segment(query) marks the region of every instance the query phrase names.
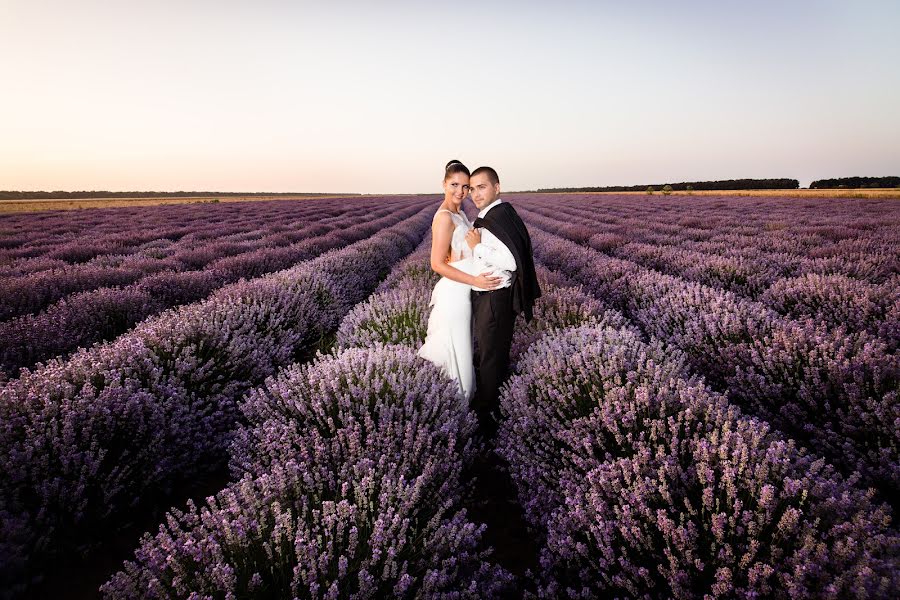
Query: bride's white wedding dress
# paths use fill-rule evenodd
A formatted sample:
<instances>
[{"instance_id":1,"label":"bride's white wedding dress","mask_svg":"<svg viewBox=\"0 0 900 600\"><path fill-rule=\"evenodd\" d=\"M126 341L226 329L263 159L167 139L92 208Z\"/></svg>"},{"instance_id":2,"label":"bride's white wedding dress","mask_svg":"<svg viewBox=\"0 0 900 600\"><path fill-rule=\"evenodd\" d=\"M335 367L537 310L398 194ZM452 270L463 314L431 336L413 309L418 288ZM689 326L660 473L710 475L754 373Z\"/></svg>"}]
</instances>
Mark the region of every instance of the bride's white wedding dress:
<instances>
[{"instance_id":1,"label":"bride's white wedding dress","mask_svg":"<svg viewBox=\"0 0 900 600\"><path fill-rule=\"evenodd\" d=\"M466 401L470 400L474 391L475 377L471 323L471 311L470 286L442 276L433 289L430 302L432 309L429 317L425 342L418 351L418 355L441 367L447 375L458 382L460 394ZM442 208L439 212L448 212L455 225L451 240L450 265L471 275L474 267L473 254L464 237L472 225L462 210L457 214Z\"/></svg>"}]
</instances>

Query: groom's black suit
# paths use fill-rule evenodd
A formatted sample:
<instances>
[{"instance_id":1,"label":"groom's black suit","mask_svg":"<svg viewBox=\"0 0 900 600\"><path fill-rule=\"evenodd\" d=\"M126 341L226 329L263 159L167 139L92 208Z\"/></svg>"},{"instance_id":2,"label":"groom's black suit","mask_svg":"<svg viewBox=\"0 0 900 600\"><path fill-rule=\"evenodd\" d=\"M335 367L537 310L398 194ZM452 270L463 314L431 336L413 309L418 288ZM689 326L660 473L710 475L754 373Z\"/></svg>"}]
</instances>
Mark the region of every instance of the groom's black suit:
<instances>
[{"instance_id":1,"label":"groom's black suit","mask_svg":"<svg viewBox=\"0 0 900 600\"><path fill-rule=\"evenodd\" d=\"M532 320L534 302L541 294L534 267L531 241L526 227L513 207L508 202L502 202L495 206L482 218L476 219L473 225L486 229L507 246L515 259L516 270L511 272L510 286L486 292L472 291L473 332L475 340L475 350L476 389L470 405L478 416L480 429L487 436L492 436L496 432L499 389L507 374L514 322L518 313L523 313L527 322Z\"/></svg>"}]
</instances>

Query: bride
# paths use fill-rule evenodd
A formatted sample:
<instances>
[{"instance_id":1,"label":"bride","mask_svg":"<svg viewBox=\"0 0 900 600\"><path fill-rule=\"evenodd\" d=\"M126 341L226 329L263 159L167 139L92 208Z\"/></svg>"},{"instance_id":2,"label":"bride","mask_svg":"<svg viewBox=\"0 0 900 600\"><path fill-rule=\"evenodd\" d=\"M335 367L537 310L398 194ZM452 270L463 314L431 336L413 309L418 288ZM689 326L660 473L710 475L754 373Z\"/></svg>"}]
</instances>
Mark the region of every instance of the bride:
<instances>
[{"instance_id":1,"label":"bride","mask_svg":"<svg viewBox=\"0 0 900 600\"><path fill-rule=\"evenodd\" d=\"M460 205L469 193L470 172L460 161L452 160L446 164L443 182L444 198L433 219L430 264L433 271L442 276L433 289L430 304L432 308L428 321L426 338L417 355L441 367L446 374L458 382L460 395L469 401L474 391L475 379L471 322L471 304L470 293L472 286L484 289L493 289L501 283L501 279L485 273L476 275L472 273L474 264L472 250L466 242L466 233L473 227Z\"/></svg>"}]
</instances>

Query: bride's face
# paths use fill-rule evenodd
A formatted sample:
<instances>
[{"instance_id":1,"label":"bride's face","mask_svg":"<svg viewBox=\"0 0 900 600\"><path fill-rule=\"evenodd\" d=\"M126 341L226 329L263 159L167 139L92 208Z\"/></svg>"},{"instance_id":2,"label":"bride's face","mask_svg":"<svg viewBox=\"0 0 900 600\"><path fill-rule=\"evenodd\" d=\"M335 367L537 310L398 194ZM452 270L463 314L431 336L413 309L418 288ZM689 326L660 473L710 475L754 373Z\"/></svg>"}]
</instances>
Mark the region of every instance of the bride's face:
<instances>
[{"instance_id":1,"label":"bride's face","mask_svg":"<svg viewBox=\"0 0 900 600\"><path fill-rule=\"evenodd\" d=\"M461 204L469 192L469 177L464 173L459 172L453 174L443 182L446 199L451 200L456 204Z\"/></svg>"}]
</instances>

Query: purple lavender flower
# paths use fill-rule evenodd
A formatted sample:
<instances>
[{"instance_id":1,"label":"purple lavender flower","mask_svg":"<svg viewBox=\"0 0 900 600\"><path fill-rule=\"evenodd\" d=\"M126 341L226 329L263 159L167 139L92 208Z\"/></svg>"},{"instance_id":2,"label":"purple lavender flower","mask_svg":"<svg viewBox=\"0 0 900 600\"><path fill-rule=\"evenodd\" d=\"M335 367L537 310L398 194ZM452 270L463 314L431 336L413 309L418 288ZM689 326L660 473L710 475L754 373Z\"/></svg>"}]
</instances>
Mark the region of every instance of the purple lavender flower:
<instances>
[{"instance_id":1,"label":"purple lavender flower","mask_svg":"<svg viewBox=\"0 0 900 600\"><path fill-rule=\"evenodd\" d=\"M19 566L74 548L87 550L128 518L128 511L151 508L166 500L173 486L197 474L222 467L224 451L240 418L237 402L244 393L283 366L311 353L356 301L375 288L388 268L417 245L428 225L430 210L420 210L415 216L386 229L371 238L278 273L224 287L204 301L168 311L139 325L134 331L111 342L78 352L66 361L54 360L7 383L0 391L0 475L5 483L0 493L0 516L8 528L17 531L27 554ZM3 562L3 569L17 565Z\"/></svg>"},{"instance_id":2,"label":"purple lavender flower","mask_svg":"<svg viewBox=\"0 0 900 600\"><path fill-rule=\"evenodd\" d=\"M342 347L360 346L365 347L378 343L389 344L405 344L416 347L423 343L427 332L431 288L421 284L407 283L403 279L404 283L396 288L378 292L362 303L353 308L341 323L337 333L337 346Z\"/></svg>"},{"instance_id":3,"label":"purple lavender flower","mask_svg":"<svg viewBox=\"0 0 900 600\"><path fill-rule=\"evenodd\" d=\"M875 486L889 499L900 486L900 437L900 409L896 400L900 383L900 360L884 342L865 332L857 333L786 319L764 306L726 292L643 268L631 262L613 258L542 231L541 227L558 229L566 227L523 210L525 217L541 223L531 231L537 259L550 268L563 270L600 300L619 310L646 334L684 351L692 369L718 390L729 391L741 405L828 458L848 476L859 470L864 484Z\"/></svg>"},{"instance_id":4,"label":"purple lavender flower","mask_svg":"<svg viewBox=\"0 0 900 600\"><path fill-rule=\"evenodd\" d=\"M243 278L249 279L290 267L324 252L356 242L383 229L389 224L408 217L420 211L419 205L394 208L380 206L370 219L361 222L349 217L334 222L326 232L316 237L308 237L286 246L271 247L267 245L231 256L207 256L203 260L188 259L183 255L176 255L166 271L148 272L145 277L133 276L136 281L124 287L98 287L105 281L98 275L92 284L81 286L95 289L67 296L38 313L25 315L0 324L0 336L7 341L0 350L0 367L10 375L15 375L19 369L56 356L62 356L78 347L86 347L95 342L110 339L132 327L139 322L167 308L201 300L217 289ZM64 295L61 291L22 290L21 281L12 283L7 292L21 298L26 312L37 308L37 301L27 301L30 296L50 297ZM303 225L311 231L322 231L322 222ZM52 273L42 279L61 286L57 277ZM220 242L201 240L203 249ZM204 270L189 270L203 263Z\"/></svg>"},{"instance_id":5,"label":"purple lavender flower","mask_svg":"<svg viewBox=\"0 0 900 600\"><path fill-rule=\"evenodd\" d=\"M249 395L242 407L250 423L235 439L232 467L244 477L215 496L202 509L189 502L186 512L174 510L156 536L145 535L135 557L100 590L107 596L119 598L199 594L210 595L242 595L263 589L277 597L426 597L450 595L465 598L494 597L512 584L510 575L486 562L487 552L479 546L484 527L469 523L460 509L460 468L473 449L468 440L475 427L474 415L458 402L453 382L406 346L378 346L370 349L354 348L335 355L323 355L309 365L293 366Z\"/></svg>"},{"instance_id":6,"label":"purple lavender flower","mask_svg":"<svg viewBox=\"0 0 900 600\"><path fill-rule=\"evenodd\" d=\"M891 526L890 508L873 500L874 490L862 491L838 475L830 465L770 431L766 423L745 416L723 396L711 391L699 380L687 379L682 359L623 330L586 325L552 333L530 347L520 362L520 371L502 391L501 408L506 419L501 426L498 449L510 463L529 522L544 541L537 587L540 597L594 597L607 594L637 597L784 597L801 598L858 596L887 598L900 582L900 537Z\"/></svg>"}]
</instances>

